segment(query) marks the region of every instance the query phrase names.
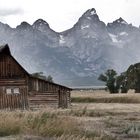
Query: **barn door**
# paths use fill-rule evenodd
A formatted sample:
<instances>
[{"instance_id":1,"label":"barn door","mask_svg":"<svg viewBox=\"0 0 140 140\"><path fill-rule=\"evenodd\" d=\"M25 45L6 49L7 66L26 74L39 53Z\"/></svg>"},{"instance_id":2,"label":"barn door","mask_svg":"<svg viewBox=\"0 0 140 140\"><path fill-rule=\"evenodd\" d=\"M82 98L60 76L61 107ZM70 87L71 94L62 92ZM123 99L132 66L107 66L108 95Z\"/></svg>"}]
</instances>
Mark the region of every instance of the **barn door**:
<instances>
[{"instance_id":1,"label":"barn door","mask_svg":"<svg viewBox=\"0 0 140 140\"><path fill-rule=\"evenodd\" d=\"M28 101L27 94L28 96L27 91L27 86L13 86L15 87L10 86L8 87L3 87L3 94L0 95L1 96L0 99L0 109L11 109L9 110L14 109L27 109L28 107Z\"/></svg>"}]
</instances>

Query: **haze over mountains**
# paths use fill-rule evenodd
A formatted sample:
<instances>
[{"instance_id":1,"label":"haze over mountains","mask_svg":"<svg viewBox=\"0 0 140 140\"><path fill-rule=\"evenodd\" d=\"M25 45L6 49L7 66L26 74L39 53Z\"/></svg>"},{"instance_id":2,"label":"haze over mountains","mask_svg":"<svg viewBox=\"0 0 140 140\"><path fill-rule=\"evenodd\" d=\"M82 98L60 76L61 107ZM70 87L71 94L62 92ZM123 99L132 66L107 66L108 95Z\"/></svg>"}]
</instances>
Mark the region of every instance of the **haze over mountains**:
<instances>
[{"instance_id":1,"label":"haze over mountains","mask_svg":"<svg viewBox=\"0 0 140 140\"><path fill-rule=\"evenodd\" d=\"M20 63L25 69L31 73L36 72L43 72L47 75L52 75L55 81L63 84L71 86L90 85L99 85L100 83L96 78L107 69L111 68L115 69L118 73L125 71L128 67L130 65L137 62L140 62L140 30L139 28L127 23L124 19L120 18L106 25L103 21L100 20L97 14L95 8L88 10L81 16L76 24L70 29L60 33L56 32L50 28L48 23L42 19L39 19L31 25L26 22L23 22L15 28L11 28L10 26L6 24L0 23L0 44L8 43L11 49L13 55Z\"/></svg>"}]
</instances>

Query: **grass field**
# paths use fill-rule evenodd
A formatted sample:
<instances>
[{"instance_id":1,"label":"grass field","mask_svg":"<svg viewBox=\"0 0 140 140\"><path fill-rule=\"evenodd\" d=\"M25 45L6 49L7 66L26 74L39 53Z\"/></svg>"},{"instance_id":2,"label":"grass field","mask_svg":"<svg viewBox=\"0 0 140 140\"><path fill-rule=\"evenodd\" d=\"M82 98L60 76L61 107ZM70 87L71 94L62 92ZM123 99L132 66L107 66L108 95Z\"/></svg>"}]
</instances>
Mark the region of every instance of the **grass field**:
<instances>
[{"instance_id":1,"label":"grass field","mask_svg":"<svg viewBox=\"0 0 140 140\"><path fill-rule=\"evenodd\" d=\"M129 93L125 94L110 94L106 91L102 90L91 90L87 91L81 90L83 91L78 90L80 91L73 91L72 94L72 102L83 103L140 103L140 94L137 93L137 94L132 91L133 90L129 91Z\"/></svg>"},{"instance_id":2,"label":"grass field","mask_svg":"<svg viewBox=\"0 0 140 140\"><path fill-rule=\"evenodd\" d=\"M46 108L34 111L0 111L0 140L139 140L140 138L140 94L136 94L131 92L127 94L118 94L112 95L104 91L100 91L72 91L72 106L68 109L58 109Z\"/></svg>"}]
</instances>

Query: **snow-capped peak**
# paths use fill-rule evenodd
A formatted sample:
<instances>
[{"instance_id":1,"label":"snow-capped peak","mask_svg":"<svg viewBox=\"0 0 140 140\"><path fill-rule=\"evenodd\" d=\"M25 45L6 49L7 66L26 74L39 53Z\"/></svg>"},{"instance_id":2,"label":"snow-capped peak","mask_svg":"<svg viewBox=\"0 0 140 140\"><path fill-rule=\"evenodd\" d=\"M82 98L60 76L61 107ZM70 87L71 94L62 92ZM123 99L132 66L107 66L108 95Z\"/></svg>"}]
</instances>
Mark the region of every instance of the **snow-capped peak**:
<instances>
[{"instance_id":1,"label":"snow-capped peak","mask_svg":"<svg viewBox=\"0 0 140 140\"><path fill-rule=\"evenodd\" d=\"M96 13L96 11L93 7L91 10L90 8L90 13L91 15L95 15Z\"/></svg>"},{"instance_id":2,"label":"snow-capped peak","mask_svg":"<svg viewBox=\"0 0 140 140\"><path fill-rule=\"evenodd\" d=\"M92 9L88 9L82 16L80 19L84 20L82 19L88 19L89 21L92 20L92 22L95 21L99 21L99 18L97 14L95 9L93 7Z\"/></svg>"},{"instance_id":3,"label":"snow-capped peak","mask_svg":"<svg viewBox=\"0 0 140 140\"><path fill-rule=\"evenodd\" d=\"M83 14L86 16L92 16L97 15L96 10L93 8L92 8L88 10Z\"/></svg>"},{"instance_id":4,"label":"snow-capped peak","mask_svg":"<svg viewBox=\"0 0 140 140\"><path fill-rule=\"evenodd\" d=\"M113 22L117 23L126 24L127 25L128 24L125 20L120 17L120 18Z\"/></svg>"}]
</instances>

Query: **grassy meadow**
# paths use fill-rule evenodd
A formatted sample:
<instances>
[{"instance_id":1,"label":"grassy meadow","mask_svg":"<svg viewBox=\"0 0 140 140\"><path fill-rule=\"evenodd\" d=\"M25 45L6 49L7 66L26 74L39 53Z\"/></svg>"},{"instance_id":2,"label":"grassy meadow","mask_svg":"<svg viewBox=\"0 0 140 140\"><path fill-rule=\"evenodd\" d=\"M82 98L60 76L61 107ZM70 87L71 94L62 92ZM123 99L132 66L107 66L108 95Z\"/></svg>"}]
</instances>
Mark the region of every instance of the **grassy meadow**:
<instances>
[{"instance_id":1,"label":"grassy meadow","mask_svg":"<svg viewBox=\"0 0 140 140\"><path fill-rule=\"evenodd\" d=\"M12 111L0 111L0 140L139 140L140 138L140 94L133 93L131 90L128 94L109 94L108 92L101 90L93 90L95 91L90 90L86 91L82 90L80 91L72 91L72 103L70 108L66 109L53 109L47 107L35 110L22 111L18 110Z\"/></svg>"},{"instance_id":2,"label":"grassy meadow","mask_svg":"<svg viewBox=\"0 0 140 140\"><path fill-rule=\"evenodd\" d=\"M127 94L123 93L125 94L118 93L120 94L111 94L104 90L76 90L72 92L72 102L83 103L140 103L140 97L138 93L137 94L132 90L130 90Z\"/></svg>"}]
</instances>

